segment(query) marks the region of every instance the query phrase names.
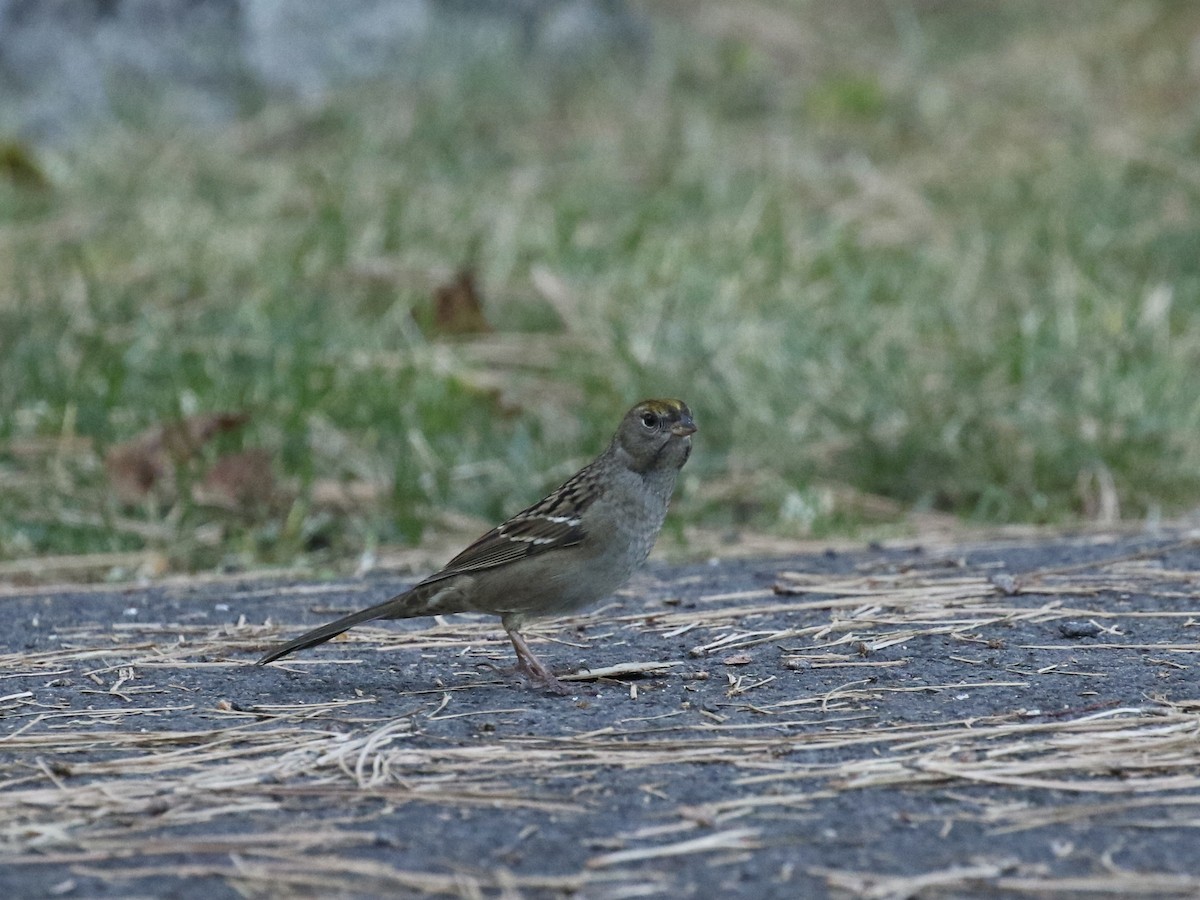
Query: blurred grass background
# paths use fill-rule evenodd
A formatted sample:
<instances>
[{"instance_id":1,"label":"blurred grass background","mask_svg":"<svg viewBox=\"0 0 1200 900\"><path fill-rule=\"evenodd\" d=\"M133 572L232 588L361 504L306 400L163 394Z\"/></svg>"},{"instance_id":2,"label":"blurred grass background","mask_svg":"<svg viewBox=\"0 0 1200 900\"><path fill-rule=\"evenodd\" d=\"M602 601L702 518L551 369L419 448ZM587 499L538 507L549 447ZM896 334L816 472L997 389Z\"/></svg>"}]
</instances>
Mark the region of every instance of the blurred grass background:
<instances>
[{"instance_id":1,"label":"blurred grass background","mask_svg":"<svg viewBox=\"0 0 1200 900\"><path fill-rule=\"evenodd\" d=\"M568 66L504 50L449 66L432 47L418 79L349 89L314 105L260 104L229 126L192 131L131 121L46 155L9 144L0 176L0 558L156 550L172 569L302 563L338 566L373 549L471 535L538 498L602 448L624 408L642 396L683 396L702 426L666 544L687 549L691 529L801 536L904 530L914 514L945 513L965 521L1058 523L1181 515L1200 499L1200 4L1167 1L838 3L675 1L645 7L654 28L649 46ZM252 509L198 503L186 490L122 501L105 475L104 455L154 424L230 409L251 417L188 462L198 478L219 452L265 448L279 496ZM489 332L451 336L428 326L433 293L463 268L472 271Z\"/></svg>"}]
</instances>

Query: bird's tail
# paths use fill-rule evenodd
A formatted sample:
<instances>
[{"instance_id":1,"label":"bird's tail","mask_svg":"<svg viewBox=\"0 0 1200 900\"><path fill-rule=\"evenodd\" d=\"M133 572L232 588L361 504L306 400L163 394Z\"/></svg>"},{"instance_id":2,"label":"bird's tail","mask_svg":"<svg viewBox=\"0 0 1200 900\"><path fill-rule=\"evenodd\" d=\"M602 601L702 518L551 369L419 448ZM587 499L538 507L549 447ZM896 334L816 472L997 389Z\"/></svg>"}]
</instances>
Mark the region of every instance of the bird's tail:
<instances>
[{"instance_id":1,"label":"bird's tail","mask_svg":"<svg viewBox=\"0 0 1200 900\"><path fill-rule=\"evenodd\" d=\"M403 618L416 615L428 614L422 601L426 599L417 588L373 606L350 614L309 631L273 649L257 661L256 665L262 666L298 650L306 649L324 642L361 623L380 618Z\"/></svg>"}]
</instances>

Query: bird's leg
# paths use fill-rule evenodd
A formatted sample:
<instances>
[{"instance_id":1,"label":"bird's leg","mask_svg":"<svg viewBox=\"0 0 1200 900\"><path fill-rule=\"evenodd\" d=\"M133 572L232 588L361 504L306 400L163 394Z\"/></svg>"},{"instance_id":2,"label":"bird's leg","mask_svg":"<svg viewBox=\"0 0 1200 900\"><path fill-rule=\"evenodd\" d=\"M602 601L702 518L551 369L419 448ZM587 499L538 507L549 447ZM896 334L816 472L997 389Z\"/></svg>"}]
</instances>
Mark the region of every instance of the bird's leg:
<instances>
[{"instance_id":1,"label":"bird's leg","mask_svg":"<svg viewBox=\"0 0 1200 900\"><path fill-rule=\"evenodd\" d=\"M538 659L516 627L507 621L502 621L503 626L515 649L517 660L517 669L531 681L536 684L540 684L552 692L563 695L571 693L570 689L555 677L551 671Z\"/></svg>"}]
</instances>

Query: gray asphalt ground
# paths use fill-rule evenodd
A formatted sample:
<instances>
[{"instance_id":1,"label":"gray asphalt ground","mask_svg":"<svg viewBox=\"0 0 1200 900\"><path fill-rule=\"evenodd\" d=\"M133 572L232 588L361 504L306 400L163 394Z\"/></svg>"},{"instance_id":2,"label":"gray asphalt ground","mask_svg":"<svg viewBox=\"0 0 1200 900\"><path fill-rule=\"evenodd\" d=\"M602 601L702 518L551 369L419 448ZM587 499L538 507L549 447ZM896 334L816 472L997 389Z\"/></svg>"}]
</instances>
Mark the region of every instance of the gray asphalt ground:
<instances>
[{"instance_id":1,"label":"gray asphalt ground","mask_svg":"<svg viewBox=\"0 0 1200 900\"><path fill-rule=\"evenodd\" d=\"M272 642L403 589L409 578L375 577L329 584L200 579L142 588L5 589L0 608L0 897L151 897L386 896L635 898L1200 896L1200 541L1178 532L827 552L781 559L672 567L653 564L608 605L576 619L545 622L529 635L556 673L578 672L573 697L531 690L509 671L512 653L495 619L470 617L372 624L265 669L250 665Z\"/></svg>"}]
</instances>

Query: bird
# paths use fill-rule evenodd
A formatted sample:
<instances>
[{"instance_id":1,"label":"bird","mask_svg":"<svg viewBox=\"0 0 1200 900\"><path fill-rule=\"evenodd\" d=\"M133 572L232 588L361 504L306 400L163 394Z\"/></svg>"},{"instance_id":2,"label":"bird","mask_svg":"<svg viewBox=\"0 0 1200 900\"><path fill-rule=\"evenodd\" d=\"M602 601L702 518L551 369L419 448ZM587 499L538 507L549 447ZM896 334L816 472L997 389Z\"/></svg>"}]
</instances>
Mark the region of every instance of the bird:
<instances>
[{"instance_id":1,"label":"bird","mask_svg":"<svg viewBox=\"0 0 1200 900\"><path fill-rule=\"evenodd\" d=\"M563 695L571 692L533 653L520 630L529 619L572 613L605 598L622 586L647 558L663 525L679 472L690 456L696 425L691 409L679 399L651 399L639 402L625 414L609 445L592 461L547 496L481 536L432 575L397 596L314 629L272 649L255 663L261 667L289 654L323 643L355 626L368 621L473 612L497 615L516 653L517 671L535 686Z\"/></svg>"}]
</instances>

